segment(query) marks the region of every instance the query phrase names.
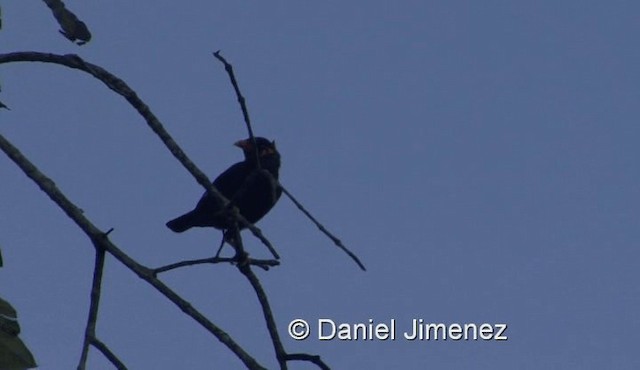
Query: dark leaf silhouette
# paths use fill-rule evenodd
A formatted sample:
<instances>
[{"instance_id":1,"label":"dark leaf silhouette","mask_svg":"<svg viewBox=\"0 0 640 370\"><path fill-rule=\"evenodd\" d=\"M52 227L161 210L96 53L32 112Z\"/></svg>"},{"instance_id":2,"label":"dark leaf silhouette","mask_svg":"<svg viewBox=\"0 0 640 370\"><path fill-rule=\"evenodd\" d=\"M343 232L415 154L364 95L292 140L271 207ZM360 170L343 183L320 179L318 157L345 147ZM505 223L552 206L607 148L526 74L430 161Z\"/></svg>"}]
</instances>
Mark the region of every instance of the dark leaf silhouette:
<instances>
[{"instance_id":1,"label":"dark leaf silhouette","mask_svg":"<svg viewBox=\"0 0 640 370\"><path fill-rule=\"evenodd\" d=\"M14 370L27 369L36 367L35 359L31 353L24 344L18 337L20 329L17 319L17 314L14 308L6 301L0 298L0 369L9 369Z\"/></svg>"},{"instance_id":2,"label":"dark leaf silhouette","mask_svg":"<svg viewBox=\"0 0 640 370\"><path fill-rule=\"evenodd\" d=\"M85 23L79 19L74 13L67 9L64 3L60 0L43 0L51 10L61 28L59 32L69 40L79 45L82 45L90 41L92 36Z\"/></svg>"}]
</instances>

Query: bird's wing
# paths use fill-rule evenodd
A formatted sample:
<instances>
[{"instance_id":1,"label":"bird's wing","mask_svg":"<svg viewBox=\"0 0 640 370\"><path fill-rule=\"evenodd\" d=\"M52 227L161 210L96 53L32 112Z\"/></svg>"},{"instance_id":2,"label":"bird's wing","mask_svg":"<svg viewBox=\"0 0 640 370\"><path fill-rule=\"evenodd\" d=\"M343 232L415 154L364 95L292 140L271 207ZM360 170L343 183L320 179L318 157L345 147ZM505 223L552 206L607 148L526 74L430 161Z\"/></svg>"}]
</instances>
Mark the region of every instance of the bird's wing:
<instances>
[{"instance_id":1,"label":"bird's wing","mask_svg":"<svg viewBox=\"0 0 640 370\"><path fill-rule=\"evenodd\" d=\"M216 178L213 183L217 190L229 200L231 200L236 192L242 185L249 172L248 168L244 162L238 162L227 169ZM210 214L219 211L222 206L222 204L205 192L200 199L194 210L199 216Z\"/></svg>"},{"instance_id":2,"label":"bird's wing","mask_svg":"<svg viewBox=\"0 0 640 370\"><path fill-rule=\"evenodd\" d=\"M214 180L213 184L227 199L231 199L235 193L239 190L249 174L250 174L250 168L248 167L246 162L238 162L227 169Z\"/></svg>"}]
</instances>

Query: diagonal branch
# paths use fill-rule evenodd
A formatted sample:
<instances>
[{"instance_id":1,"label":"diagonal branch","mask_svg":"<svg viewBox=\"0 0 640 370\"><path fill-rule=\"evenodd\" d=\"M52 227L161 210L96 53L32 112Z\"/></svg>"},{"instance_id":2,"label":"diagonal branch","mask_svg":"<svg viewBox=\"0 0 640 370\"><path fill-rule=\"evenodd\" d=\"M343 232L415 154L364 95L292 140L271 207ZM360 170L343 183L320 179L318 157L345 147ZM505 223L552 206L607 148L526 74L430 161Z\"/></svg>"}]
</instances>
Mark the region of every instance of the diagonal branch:
<instances>
[{"instance_id":1,"label":"diagonal branch","mask_svg":"<svg viewBox=\"0 0 640 370\"><path fill-rule=\"evenodd\" d=\"M305 209L303 205L285 188L281 184L280 187L285 194L290 198L300 211L302 211L319 229L319 230L329 237L334 243L337 246L350 256L363 271L367 271L365 267L356 255L352 252L336 237L331 233Z\"/></svg>"},{"instance_id":2,"label":"diagonal branch","mask_svg":"<svg viewBox=\"0 0 640 370\"><path fill-rule=\"evenodd\" d=\"M83 212L60 191L52 180L39 171L21 152L0 134L0 149L30 178L77 224L90 239L94 243L113 256L142 279L151 285L172 302L186 314L192 318L212 334L232 351L245 365L249 369L265 369L246 352L223 330L213 323L184 299L153 275L153 271L135 261L109 240L107 235L99 229L88 219L84 216Z\"/></svg>"},{"instance_id":3,"label":"diagonal branch","mask_svg":"<svg viewBox=\"0 0 640 370\"><path fill-rule=\"evenodd\" d=\"M240 104L244 119L245 123L247 127L250 139L254 148L258 148L257 147L248 111L246 104L246 100L240 91L238 83L233 70L233 66L220 54L220 50L213 53L215 58L222 62L229 77L235 92L239 104ZM255 153L257 168L259 169L261 168L260 161L260 157L258 152L256 149Z\"/></svg>"},{"instance_id":4,"label":"diagonal branch","mask_svg":"<svg viewBox=\"0 0 640 370\"><path fill-rule=\"evenodd\" d=\"M317 365L320 369L325 370L330 370L330 368L327 364L323 362L320 356L305 354L307 353L297 353L293 354L287 354L286 359L288 361L305 361L313 363Z\"/></svg>"},{"instance_id":5,"label":"diagonal branch","mask_svg":"<svg viewBox=\"0 0 640 370\"><path fill-rule=\"evenodd\" d=\"M95 347L115 366L117 370L127 370L127 368L109 348L102 342L98 339L94 337L91 341L91 345Z\"/></svg>"}]
</instances>

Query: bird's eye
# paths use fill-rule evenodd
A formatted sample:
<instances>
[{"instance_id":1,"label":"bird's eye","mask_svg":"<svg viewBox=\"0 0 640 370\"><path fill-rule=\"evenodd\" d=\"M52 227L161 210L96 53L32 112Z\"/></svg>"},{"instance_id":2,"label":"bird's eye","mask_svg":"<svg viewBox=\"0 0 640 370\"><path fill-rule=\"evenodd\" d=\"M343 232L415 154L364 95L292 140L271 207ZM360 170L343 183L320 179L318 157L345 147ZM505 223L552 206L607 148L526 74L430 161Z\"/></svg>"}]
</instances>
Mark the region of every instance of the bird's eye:
<instances>
[{"instance_id":1,"label":"bird's eye","mask_svg":"<svg viewBox=\"0 0 640 370\"><path fill-rule=\"evenodd\" d=\"M265 147L260 150L259 154L261 157L264 156L275 153L273 149L269 147Z\"/></svg>"}]
</instances>

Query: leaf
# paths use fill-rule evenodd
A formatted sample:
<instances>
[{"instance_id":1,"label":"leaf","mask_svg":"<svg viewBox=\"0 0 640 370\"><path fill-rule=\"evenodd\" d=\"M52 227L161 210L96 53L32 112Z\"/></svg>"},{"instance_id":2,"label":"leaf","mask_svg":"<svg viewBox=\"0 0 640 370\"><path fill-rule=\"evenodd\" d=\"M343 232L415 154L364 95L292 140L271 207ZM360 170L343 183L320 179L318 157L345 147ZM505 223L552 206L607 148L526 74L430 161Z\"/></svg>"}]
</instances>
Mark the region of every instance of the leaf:
<instances>
[{"instance_id":1,"label":"leaf","mask_svg":"<svg viewBox=\"0 0 640 370\"><path fill-rule=\"evenodd\" d=\"M32 354L24 344L18 337L20 329L17 319L17 314L14 308L6 301L0 298L0 369L7 370L19 370L32 368L37 366Z\"/></svg>"},{"instance_id":2,"label":"leaf","mask_svg":"<svg viewBox=\"0 0 640 370\"><path fill-rule=\"evenodd\" d=\"M33 368L37 366L35 360L30 352L24 344L19 338L11 336L0 331L0 369L9 370L19 370Z\"/></svg>"},{"instance_id":3,"label":"leaf","mask_svg":"<svg viewBox=\"0 0 640 370\"><path fill-rule=\"evenodd\" d=\"M64 3L60 0L43 0L50 9L58 22L61 28L59 32L69 40L79 45L83 45L91 40L91 34L85 23L80 20L75 14L66 8Z\"/></svg>"}]
</instances>

